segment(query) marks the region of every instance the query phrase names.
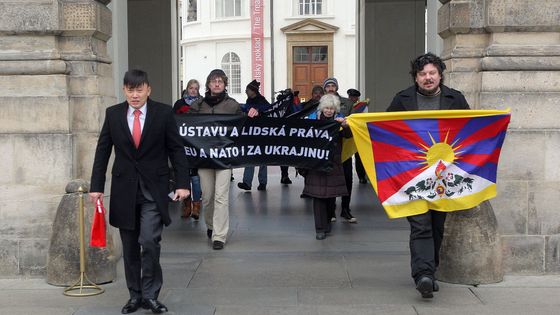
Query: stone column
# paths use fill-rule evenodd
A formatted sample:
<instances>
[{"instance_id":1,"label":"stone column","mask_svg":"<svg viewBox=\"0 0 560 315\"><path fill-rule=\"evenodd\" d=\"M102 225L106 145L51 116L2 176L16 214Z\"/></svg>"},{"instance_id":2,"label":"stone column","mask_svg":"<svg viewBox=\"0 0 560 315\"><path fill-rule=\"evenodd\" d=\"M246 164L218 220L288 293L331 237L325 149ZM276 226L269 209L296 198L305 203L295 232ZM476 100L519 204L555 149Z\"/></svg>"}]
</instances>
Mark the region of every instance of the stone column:
<instances>
[{"instance_id":1,"label":"stone column","mask_svg":"<svg viewBox=\"0 0 560 315\"><path fill-rule=\"evenodd\" d=\"M525 274L556 273L560 271L560 213L557 208L560 203L560 168L558 164L560 156L560 50L560 0L533 1L529 0L439 0L443 5L439 12L439 31L444 40L444 56L450 70L445 82L458 89L465 91L470 104L479 109L499 109L512 108L512 120L501 154L498 177L498 197L492 200L503 245L505 273Z\"/></svg>"},{"instance_id":2,"label":"stone column","mask_svg":"<svg viewBox=\"0 0 560 315\"><path fill-rule=\"evenodd\" d=\"M2 113L0 120L0 157L3 169L0 181L2 188L0 192L0 249L0 275L45 275L47 252L51 228L58 201L67 182L74 178L89 178L96 140L105 106L114 103L112 71L105 44L111 34L111 13L105 5L111 1L77 0L28 0L14 1L0 0L0 99Z\"/></svg>"}]
</instances>

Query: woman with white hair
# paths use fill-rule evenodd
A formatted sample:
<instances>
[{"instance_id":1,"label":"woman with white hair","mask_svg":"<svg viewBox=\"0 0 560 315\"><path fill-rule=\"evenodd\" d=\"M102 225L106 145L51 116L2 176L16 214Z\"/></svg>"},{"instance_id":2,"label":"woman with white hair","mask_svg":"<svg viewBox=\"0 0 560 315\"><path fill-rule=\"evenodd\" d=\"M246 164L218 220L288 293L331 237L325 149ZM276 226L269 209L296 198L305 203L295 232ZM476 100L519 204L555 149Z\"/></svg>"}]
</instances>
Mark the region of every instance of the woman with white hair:
<instances>
[{"instance_id":1,"label":"woman with white hair","mask_svg":"<svg viewBox=\"0 0 560 315\"><path fill-rule=\"evenodd\" d=\"M348 195L347 188L341 161L341 157L342 137L351 138L351 133L344 117L340 112L340 102L337 96L328 94L321 97L317 111L308 116L309 119L326 120L334 120L342 124L342 129L340 133L339 142L335 147L332 171L328 172L312 169L305 172L305 185L303 193L313 198L313 207L315 223L316 237L317 240L323 240L331 230L330 219L334 214L336 206L336 197Z\"/></svg>"}]
</instances>

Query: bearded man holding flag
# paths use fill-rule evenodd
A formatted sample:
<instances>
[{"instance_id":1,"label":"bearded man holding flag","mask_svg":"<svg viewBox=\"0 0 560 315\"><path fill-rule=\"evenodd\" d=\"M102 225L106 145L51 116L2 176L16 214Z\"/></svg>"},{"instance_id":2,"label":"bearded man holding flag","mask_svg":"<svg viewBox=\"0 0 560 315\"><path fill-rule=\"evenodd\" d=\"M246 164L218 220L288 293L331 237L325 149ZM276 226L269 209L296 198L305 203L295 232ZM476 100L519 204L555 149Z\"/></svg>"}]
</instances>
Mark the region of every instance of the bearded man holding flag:
<instances>
[{"instance_id":1,"label":"bearded man holding flag","mask_svg":"<svg viewBox=\"0 0 560 315\"><path fill-rule=\"evenodd\" d=\"M440 110L455 109L453 110L469 109L469 105L462 93L443 85L444 77L443 73L446 67L443 61L431 52L418 57L411 62L411 69L410 73L414 82L414 85L396 94L387 110L388 112L397 111ZM410 225L410 247L412 276L416 284L416 288L424 298L433 298L433 291L439 291L435 276L436 269L439 263L439 251L442 244L446 212L430 210L424 213L408 216L407 219Z\"/></svg>"}]
</instances>

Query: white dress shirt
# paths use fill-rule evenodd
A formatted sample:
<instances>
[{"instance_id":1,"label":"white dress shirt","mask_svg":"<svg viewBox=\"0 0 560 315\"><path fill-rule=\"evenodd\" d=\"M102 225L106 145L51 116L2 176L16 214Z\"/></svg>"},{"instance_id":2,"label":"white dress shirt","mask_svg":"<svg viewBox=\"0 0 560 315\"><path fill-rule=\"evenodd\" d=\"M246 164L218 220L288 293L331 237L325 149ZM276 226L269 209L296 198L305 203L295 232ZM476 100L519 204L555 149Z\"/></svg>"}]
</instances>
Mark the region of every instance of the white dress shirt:
<instances>
[{"instance_id":1,"label":"white dress shirt","mask_svg":"<svg viewBox=\"0 0 560 315\"><path fill-rule=\"evenodd\" d=\"M130 131L132 135L133 130L134 118L134 112L136 109L129 105L127 115L127 120ZM142 113L139 117L141 127L141 131L143 130L147 109L147 103L146 103L139 109Z\"/></svg>"}]
</instances>

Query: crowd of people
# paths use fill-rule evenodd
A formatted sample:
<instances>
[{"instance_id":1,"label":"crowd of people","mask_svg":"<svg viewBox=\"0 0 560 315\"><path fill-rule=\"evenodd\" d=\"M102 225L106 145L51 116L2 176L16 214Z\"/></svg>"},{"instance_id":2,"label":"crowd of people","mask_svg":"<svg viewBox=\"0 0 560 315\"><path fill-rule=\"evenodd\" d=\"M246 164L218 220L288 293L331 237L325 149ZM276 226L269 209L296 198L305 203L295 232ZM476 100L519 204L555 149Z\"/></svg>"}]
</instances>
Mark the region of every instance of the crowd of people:
<instances>
[{"instance_id":1,"label":"crowd of people","mask_svg":"<svg viewBox=\"0 0 560 315\"><path fill-rule=\"evenodd\" d=\"M227 94L228 78L222 69L214 69L206 78L204 95L199 95L200 83L191 79L181 97L172 108L149 99L151 89L147 73L141 70L130 70L124 76L123 89L127 101L107 108L104 123L98 139L91 179L90 199L94 203L103 198L107 169L112 151L115 156L112 171L109 223L118 228L122 241L125 275L130 298L121 310L123 314L134 312L142 307L156 313L167 312L167 307L157 300L163 280L161 267L159 263L161 234L164 225L169 225L168 198L182 202L182 217L197 220L203 215L213 250L221 250L225 247L229 226L229 195L232 169L193 169L188 165L174 115L220 114L243 115L242 106ZM331 230L331 222L335 221L336 198L341 197L340 217L351 223L357 222L350 209L352 191L353 159L342 162L339 144L334 155L334 166L329 173L311 169L297 171L306 178L302 197L312 197L317 241L325 239ZM412 86L396 94L387 111L401 111L455 109L468 109L469 106L462 93L443 85L445 65L439 57L429 53L420 56L411 62ZM426 213L408 217L410 232L411 275L422 298L431 298L439 289L435 276L439 260L439 250L443 237L445 213L431 210ZM322 86L313 86L311 99L303 103L295 102L285 117L338 121L341 126L339 141L352 135L345 118L360 110L355 105L362 93L355 89L349 89L345 98L338 93L339 86L337 78L326 78ZM259 82L253 80L246 87L247 100L244 107L247 116L257 120L271 104L259 93ZM246 167L242 180L237 186L243 190L251 190L255 167ZM267 166L262 164L259 168L257 191L267 191ZM360 183L368 182L359 155L355 155L356 169ZM175 192L168 197L169 170L168 161L172 163L176 186ZM287 166L282 166L281 184L291 185Z\"/></svg>"}]
</instances>

